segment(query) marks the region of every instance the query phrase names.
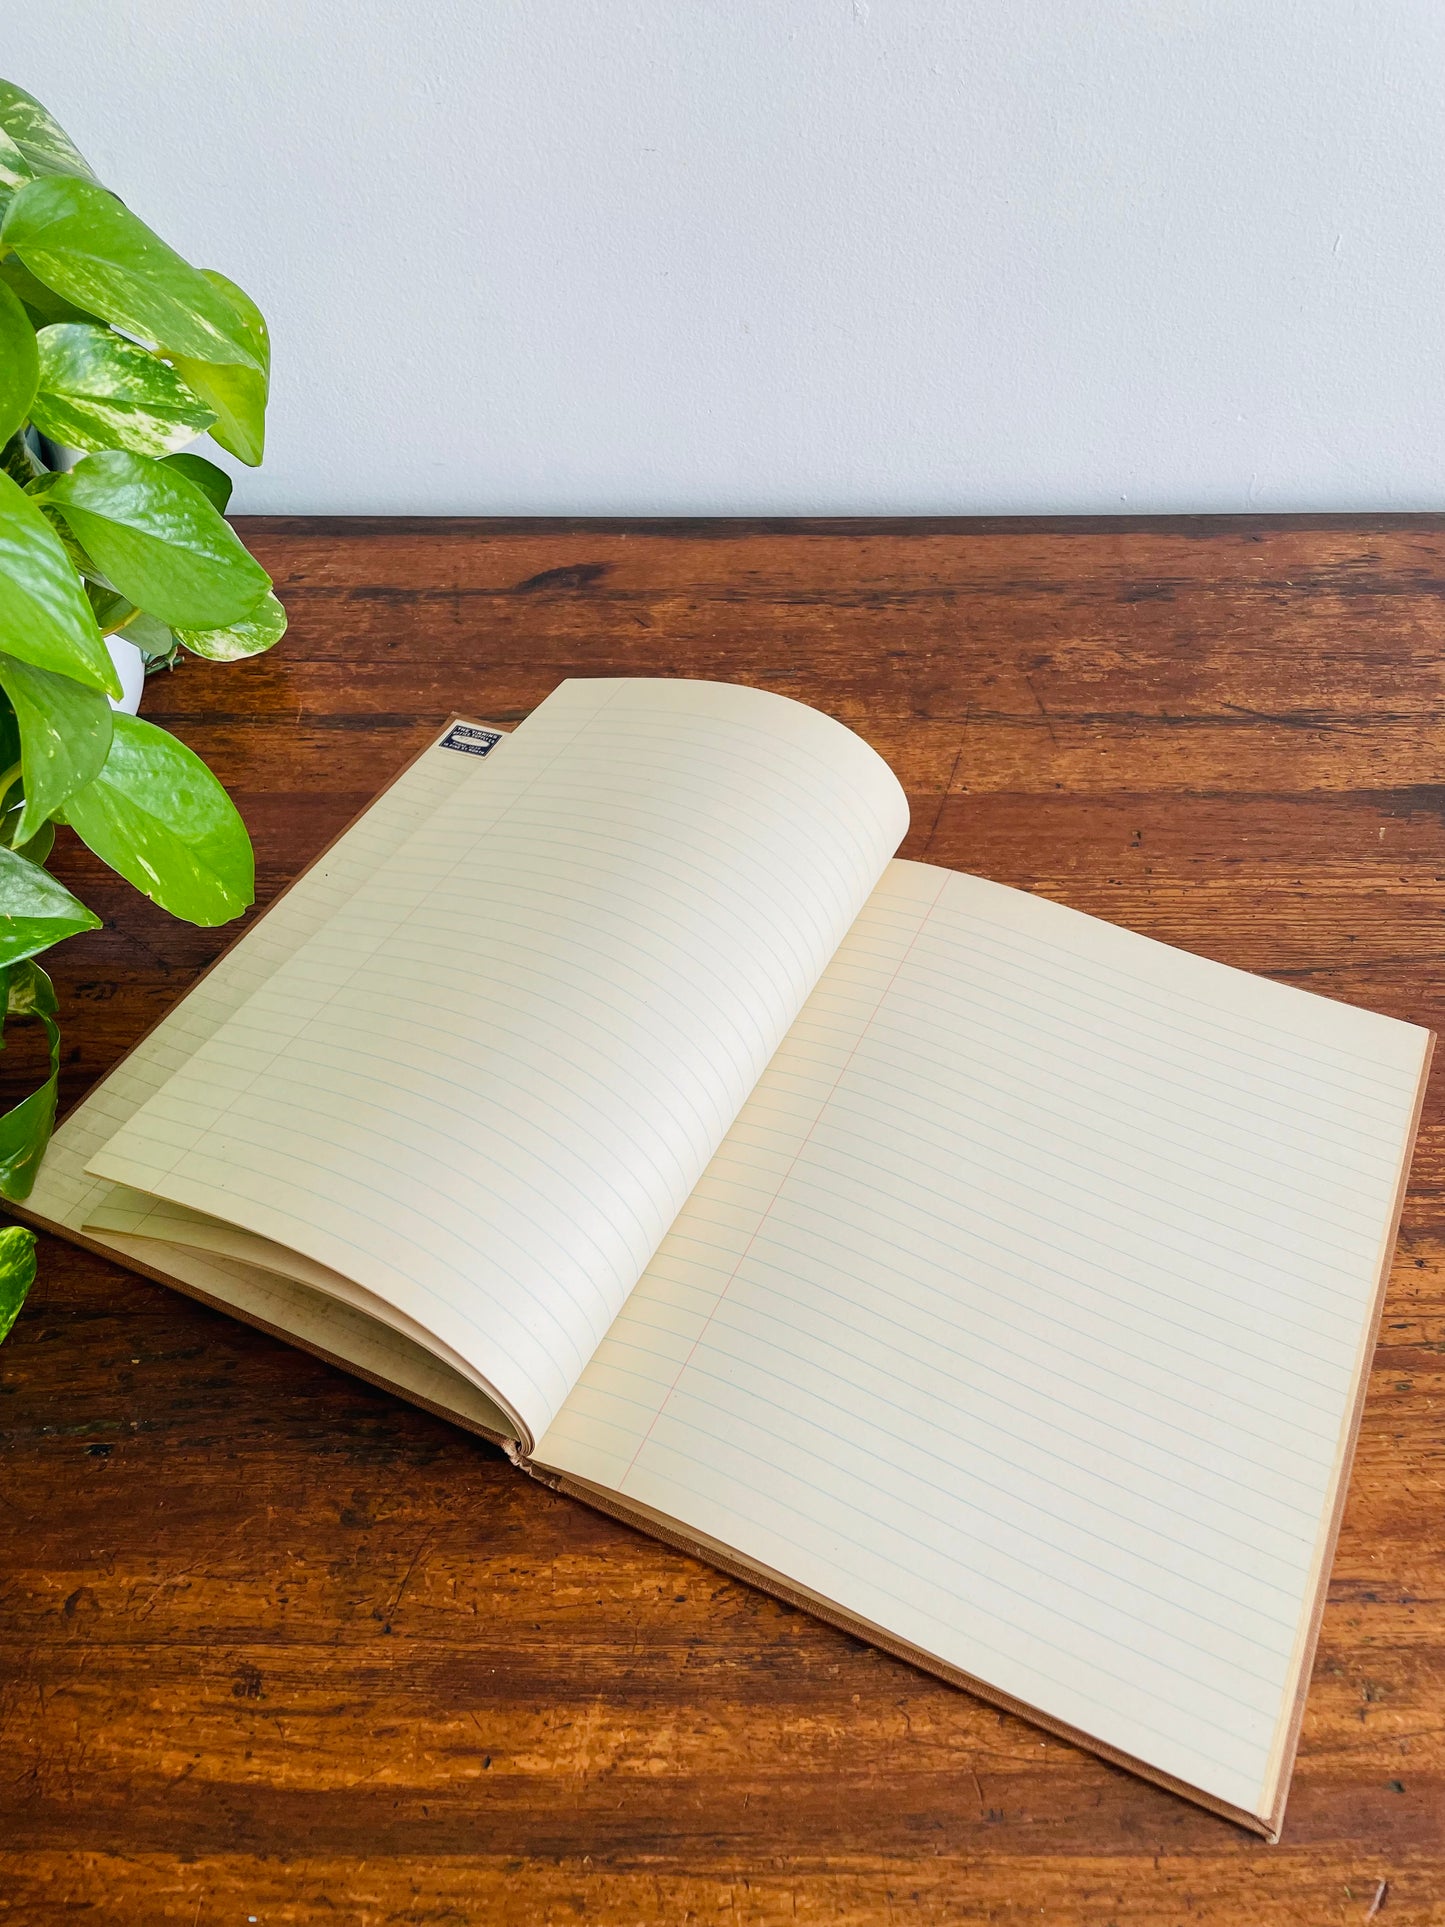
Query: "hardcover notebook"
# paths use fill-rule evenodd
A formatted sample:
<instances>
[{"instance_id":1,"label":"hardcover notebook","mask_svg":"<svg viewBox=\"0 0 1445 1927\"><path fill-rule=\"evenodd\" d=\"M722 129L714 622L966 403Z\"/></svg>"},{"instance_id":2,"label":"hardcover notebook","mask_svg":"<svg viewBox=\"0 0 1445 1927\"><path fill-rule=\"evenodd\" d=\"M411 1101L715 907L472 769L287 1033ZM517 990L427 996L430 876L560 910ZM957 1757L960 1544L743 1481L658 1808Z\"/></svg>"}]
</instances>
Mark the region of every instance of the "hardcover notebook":
<instances>
[{"instance_id":1,"label":"hardcover notebook","mask_svg":"<svg viewBox=\"0 0 1445 1927\"><path fill-rule=\"evenodd\" d=\"M909 823L904 794L882 759L839 723L783 697L705 681L567 681L512 734L454 723L63 1124L22 1214L296 1341L503 1444L520 1467L1273 1837L1277 1834L1432 1040L1423 1029L1252 977L991 882L892 857Z\"/></svg>"}]
</instances>

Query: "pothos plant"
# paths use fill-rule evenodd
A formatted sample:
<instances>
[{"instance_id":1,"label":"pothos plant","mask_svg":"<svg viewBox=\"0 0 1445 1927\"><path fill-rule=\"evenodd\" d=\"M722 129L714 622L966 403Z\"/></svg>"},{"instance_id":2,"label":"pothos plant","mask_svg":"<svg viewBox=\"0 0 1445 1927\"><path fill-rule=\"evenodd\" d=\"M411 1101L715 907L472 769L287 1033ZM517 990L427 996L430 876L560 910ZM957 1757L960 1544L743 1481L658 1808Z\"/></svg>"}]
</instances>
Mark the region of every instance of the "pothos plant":
<instances>
[{"instance_id":1,"label":"pothos plant","mask_svg":"<svg viewBox=\"0 0 1445 1927\"><path fill-rule=\"evenodd\" d=\"M49 1076L0 1119L0 1197L27 1196L54 1124L59 1056L55 990L36 958L60 941L101 923L47 868L58 824L66 824L108 866L167 911L201 926L236 918L253 900L253 856L244 824L218 781L190 749L162 728L112 707L122 688L107 637L133 642L149 669L174 665L183 653L226 663L264 651L281 637L287 621L266 574L222 517L232 485L221 467L185 449L203 433L248 466L261 460L270 363L266 326L254 302L220 273L191 266L101 184L68 136L35 98L0 81L0 1045L6 1017L38 1019L49 1042ZM8 1333L35 1273L34 1233L12 1225L0 1230L0 1339Z\"/></svg>"}]
</instances>

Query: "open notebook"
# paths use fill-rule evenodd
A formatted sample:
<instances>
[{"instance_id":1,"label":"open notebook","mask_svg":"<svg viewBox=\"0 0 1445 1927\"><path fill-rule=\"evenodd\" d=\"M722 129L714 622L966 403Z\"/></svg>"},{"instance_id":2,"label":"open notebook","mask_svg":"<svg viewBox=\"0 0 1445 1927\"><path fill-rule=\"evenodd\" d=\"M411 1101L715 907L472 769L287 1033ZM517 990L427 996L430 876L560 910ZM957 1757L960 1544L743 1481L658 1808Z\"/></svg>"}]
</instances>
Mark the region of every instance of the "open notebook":
<instances>
[{"instance_id":1,"label":"open notebook","mask_svg":"<svg viewBox=\"0 0 1445 1927\"><path fill-rule=\"evenodd\" d=\"M874 751L835 721L775 694L703 681L567 681L510 737L473 723L450 726L65 1122L23 1213L334 1359L499 1441L529 1471L1272 1836L1277 1833L1431 1043L1427 1031L1237 972L997 884L892 857L909 821L900 785Z\"/></svg>"}]
</instances>

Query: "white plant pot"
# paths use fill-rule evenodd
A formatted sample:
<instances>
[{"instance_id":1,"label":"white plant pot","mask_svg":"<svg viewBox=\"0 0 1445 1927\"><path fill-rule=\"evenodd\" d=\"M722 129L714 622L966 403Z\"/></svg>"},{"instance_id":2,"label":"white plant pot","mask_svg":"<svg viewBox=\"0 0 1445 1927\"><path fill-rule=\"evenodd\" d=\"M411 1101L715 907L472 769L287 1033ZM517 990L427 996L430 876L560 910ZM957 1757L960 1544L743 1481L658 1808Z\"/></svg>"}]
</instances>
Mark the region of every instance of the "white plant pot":
<instances>
[{"instance_id":1,"label":"white plant pot","mask_svg":"<svg viewBox=\"0 0 1445 1927\"><path fill-rule=\"evenodd\" d=\"M111 698L112 708L134 716L138 712L145 684L145 659L136 646L118 634L105 638L107 648L122 684L122 694L119 699Z\"/></svg>"}]
</instances>

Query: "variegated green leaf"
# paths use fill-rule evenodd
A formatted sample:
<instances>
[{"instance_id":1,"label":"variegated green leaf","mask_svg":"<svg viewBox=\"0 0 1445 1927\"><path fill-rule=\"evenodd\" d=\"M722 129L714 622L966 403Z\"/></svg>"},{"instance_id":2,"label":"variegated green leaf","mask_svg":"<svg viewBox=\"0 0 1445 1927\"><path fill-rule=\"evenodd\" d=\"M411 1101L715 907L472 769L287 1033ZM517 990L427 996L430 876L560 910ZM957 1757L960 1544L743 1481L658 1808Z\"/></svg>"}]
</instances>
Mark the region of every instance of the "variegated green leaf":
<instances>
[{"instance_id":1,"label":"variegated green leaf","mask_svg":"<svg viewBox=\"0 0 1445 1927\"><path fill-rule=\"evenodd\" d=\"M62 816L96 855L161 907L195 924L221 924L240 914L254 899L254 860L246 829L223 787L194 753L165 731L136 717L116 714L111 754L96 780L67 800Z\"/></svg>"},{"instance_id":2,"label":"variegated green leaf","mask_svg":"<svg viewBox=\"0 0 1445 1927\"><path fill-rule=\"evenodd\" d=\"M0 129L0 189L12 190L24 184L35 176L20 147L9 134Z\"/></svg>"},{"instance_id":3,"label":"variegated green leaf","mask_svg":"<svg viewBox=\"0 0 1445 1927\"><path fill-rule=\"evenodd\" d=\"M97 324L62 323L44 328L37 338L39 369L31 416L38 428L58 444L80 450L125 449L141 455L162 456L184 447L216 419L212 411L189 389L175 371L144 348Z\"/></svg>"},{"instance_id":4,"label":"variegated green leaf","mask_svg":"<svg viewBox=\"0 0 1445 1927\"><path fill-rule=\"evenodd\" d=\"M70 679L0 653L0 683L13 708L19 732L25 804L14 839L18 842L28 841L69 796L97 777L106 760L112 740L112 709L105 694Z\"/></svg>"},{"instance_id":5,"label":"variegated green leaf","mask_svg":"<svg viewBox=\"0 0 1445 1927\"><path fill-rule=\"evenodd\" d=\"M101 919L74 897L66 887L36 862L0 846L0 969L6 969L81 931L101 927Z\"/></svg>"},{"instance_id":6,"label":"variegated green leaf","mask_svg":"<svg viewBox=\"0 0 1445 1927\"><path fill-rule=\"evenodd\" d=\"M120 684L97 627L91 608L62 542L35 501L6 474L0 473L0 651L119 696Z\"/></svg>"},{"instance_id":7,"label":"variegated green leaf","mask_svg":"<svg viewBox=\"0 0 1445 1927\"><path fill-rule=\"evenodd\" d=\"M20 1225L8 1225L0 1229L0 1341L7 1337L15 1322L36 1276L36 1233Z\"/></svg>"},{"instance_id":8,"label":"variegated green leaf","mask_svg":"<svg viewBox=\"0 0 1445 1927\"><path fill-rule=\"evenodd\" d=\"M0 260L0 278L20 299L36 328L62 321L79 321L97 323L97 317L64 298L38 280L13 253Z\"/></svg>"},{"instance_id":9,"label":"variegated green leaf","mask_svg":"<svg viewBox=\"0 0 1445 1927\"><path fill-rule=\"evenodd\" d=\"M0 126L11 148L20 158L29 176L70 176L93 182L96 177L67 134L38 100L11 82L0 80Z\"/></svg>"},{"instance_id":10,"label":"variegated green leaf","mask_svg":"<svg viewBox=\"0 0 1445 1927\"><path fill-rule=\"evenodd\" d=\"M51 178L32 181L16 191L5 214L0 238L47 287L170 355L260 367L232 302L106 190L78 178Z\"/></svg>"},{"instance_id":11,"label":"variegated green leaf","mask_svg":"<svg viewBox=\"0 0 1445 1927\"><path fill-rule=\"evenodd\" d=\"M59 510L84 549L115 588L167 625L200 628L228 625L251 613L269 587L271 581L203 493L178 470L164 462L124 452L108 451L90 455L45 486L45 504Z\"/></svg>"},{"instance_id":12,"label":"variegated green leaf","mask_svg":"<svg viewBox=\"0 0 1445 1927\"><path fill-rule=\"evenodd\" d=\"M201 270L208 282L233 306L241 336L251 350L254 368L235 363L221 364L176 356L176 365L183 378L216 412L217 419L210 431L213 441L251 467L259 464L263 457L270 364L270 347L266 324L258 307L242 289L214 270Z\"/></svg>"},{"instance_id":13,"label":"variegated green leaf","mask_svg":"<svg viewBox=\"0 0 1445 1927\"><path fill-rule=\"evenodd\" d=\"M28 1195L53 1128L57 1096L60 1034L55 1019L57 1006L53 986L46 972L32 959L4 971L6 1015L38 1018L43 1024L49 1045L50 1070L45 1082L0 1119L0 1196L18 1201Z\"/></svg>"},{"instance_id":14,"label":"variegated green leaf","mask_svg":"<svg viewBox=\"0 0 1445 1927\"><path fill-rule=\"evenodd\" d=\"M286 612L274 593L268 591L254 611L240 621L225 628L199 631L176 628L176 638L187 650L212 661L234 661L262 653L273 646L284 635L287 625Z\"/></svg>"},{"instance_id":15,"label":"variegated green leaf","mask_svg":"<svg viewBox=\"0 0 1445 1927\"><path fill-rule=\"evenodd\" d=\"M233 490L232 479L225 471L212 462L192 452L182 452L163 457L164 465L183 475L199 489L219 512L224 515Z\"/></svg>"},{"instance_id":16,"label":"variegated green leaf","mask_svg":"<svg viewBox=\"0 0 1445 1927\"><path fill-rule=\"evenodd\" d=\"M39 363L35 330L21 302L8 286L0 282L0 442L7 442L24 424L32 408L39 374Z\"/></svg>"}]
</instances>

